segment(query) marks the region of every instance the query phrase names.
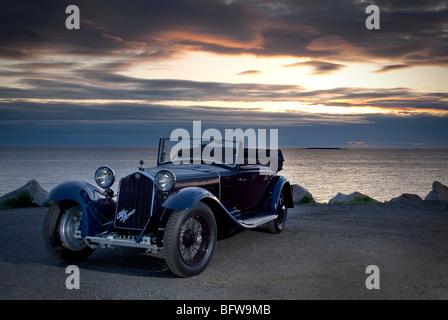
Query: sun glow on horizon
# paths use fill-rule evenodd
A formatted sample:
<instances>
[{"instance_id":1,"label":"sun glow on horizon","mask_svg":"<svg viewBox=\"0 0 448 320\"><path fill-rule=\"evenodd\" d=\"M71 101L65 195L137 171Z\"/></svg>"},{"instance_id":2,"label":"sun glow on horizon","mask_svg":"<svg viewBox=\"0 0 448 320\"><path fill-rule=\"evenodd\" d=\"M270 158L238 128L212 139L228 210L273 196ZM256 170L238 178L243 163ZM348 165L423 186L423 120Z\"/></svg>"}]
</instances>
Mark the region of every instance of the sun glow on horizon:
<instances>
[{"instance_id":1,"label":"sun glow on horizon","mask_svg":"<svg viewBox=\"0 0 448 320\"><path fill-rule=\"evenodd\" d=\"M0 103L9 102L25 102L47 104L47 103L58 104L76 104L88 106L92 106L130 104L136 105L147 106L149 111L151 106L184 107L199 108L197 107L223 109L240 111L249 110L254 112L271 113L315 114L336 115L358 115L381 114L391 114L404 116L416 114L431 114L437 116L448 116L448 110L423 109L411 108L383 108L370 105L344 106L317 104L304 102L284 101L203 101L177 100L161 100L157 101L149 100L132 100L128 99L124 100L110 99L79 99L75 100L69 99L0 99Z\"/></svg>"},{"instance_id":2,"label":"sun glow on horizon","mask_svg":"<svg viewBox=\"0 0 448 320\"><path fill-rule=\"evenodd\" d=\"M132 104L151 107L155 105L173 107L219 108L236 111L241 110L270 113L317 114L339 116L385 114L404 116L422 114L429 114L435 116L448 116L448 110L443 109L446 98L438 99L442 104L440 110L430 106L415 107L411 104L420 99L419 92L442 93L448 92L448 81L442 81L448 73L446 68L419 67L382 73L372 72L381 69L377 63L353 63L314 61L309 58L281 57L257 57L253 55L221 55L202 52L189 51L181 57L160 61L130 63L128 67L111 73L128 77L131 81L122 83L111 80L109 89L130 90L139 86L138 80L185 80L199 83L204 82L222 84L223 90L220 96L213 97L213 92L202 99L194 95L189 95L188 91L178 99L168 97L163 100L142 98L138 99L127 98L119 99L58 99L30 98L0 99L1 103L20 101L42 103L78 104L87 106L113 104ZM115 63L111 60L87 62L84 69L92 68L92 74L95 75L95 66ZM30 89L34 87L34 82L17 81L9 88ZM93 78L81 79L86 87L94 89L102 84ZM44 72L39 79L32 76L28 79L52 82L59 78L46 77ZM239 85L253 85L255 91L251 92L238 89ZM45 60L33 66L39 70L46 66ZM275 86L275 94L270 98L269 85ZM406 90L412 94L407 97L400 94ZM226 93L226 85L232 86L233 90ZM418 77L412 74L416 72L425 72ZM387 95L381 95L385 90L389 90ZM431 77L424 77L425 73L430 73ZM428 81L428 87L420 86ZM409 98L410 104L406 108L406 102ZM74 77L66 81L78 79Z\"/></svg>"},{"instance_id":3,"label":"sun glow on horizon","mask_svg":"<svg viewBox=\"0 0 448 320\"><path fill-rule=\"evenodd\" d=\"M273 84L284 85L295 85L314 90L323 90L342 87L387 88L405 87L421 91L433 91L448 92L448 67L442 68L438 66L419 66L386 72L376 72L384 66L384 62L375 62L371 61L359 63L348 62L320 61L321 63L336 64L341 65L340 69L325 71L315 69L312 64L306 64L314 61L309 57L258 57L250 54L240 55L228 55L195 51L190 51L174 59L159 62L155 61L140 64L118 73L120 74L141 79L176 79L209 82Z\"/></svg>"}]
</instances>

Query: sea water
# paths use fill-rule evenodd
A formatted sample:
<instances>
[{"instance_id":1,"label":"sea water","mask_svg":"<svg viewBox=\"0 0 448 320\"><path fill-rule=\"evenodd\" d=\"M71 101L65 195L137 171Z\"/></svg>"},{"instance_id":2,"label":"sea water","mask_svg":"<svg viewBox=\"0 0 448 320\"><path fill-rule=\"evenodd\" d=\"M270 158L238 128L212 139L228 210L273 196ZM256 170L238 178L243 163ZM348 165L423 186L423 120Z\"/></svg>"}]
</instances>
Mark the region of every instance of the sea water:
<instances>
[{"instance_id":1,"label":"sea water","mask_svg":"<svg viewBox=\"0 0 448 320\"><path fill-rule=\"evenodd\" d=\"M281 148L285 159L283 170L278 173L290 179L291 184L298 184L306 188L318 202L327 202L339 192L347 194L358 191L380 201L387 201L404 193L414 193L424 198L431 190L433 181L439 181L448 186L448 149L411 148L413 149L393 148L384 149L366 148L331 149ZM60 182L67 180L84 180L94 184L94 172L100 166L107 165L114 169L117 178L137 169L140 160L144 160L148 168L156 165L157 147L35 147L21 147L2 147L0 153L0 196L23 186L29 179L35 179L45 190L49 191ZM112 189L116 190L118 183Z\"/></svg>"}]
</instances>

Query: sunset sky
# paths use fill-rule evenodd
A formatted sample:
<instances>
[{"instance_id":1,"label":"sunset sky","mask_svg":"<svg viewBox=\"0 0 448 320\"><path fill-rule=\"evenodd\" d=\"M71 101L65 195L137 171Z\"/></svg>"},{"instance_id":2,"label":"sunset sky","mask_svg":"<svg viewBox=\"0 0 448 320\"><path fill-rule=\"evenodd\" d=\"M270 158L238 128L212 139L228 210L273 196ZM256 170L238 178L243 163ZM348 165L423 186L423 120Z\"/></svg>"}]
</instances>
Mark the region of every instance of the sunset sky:
<instances>
[{"instance_id":1,"label":"sunset sky","mask_svg":"<svg viewBox=\"0 0 448 320\"><path fill-rule=\"evenodd\" d=\"M160 136L168 136L176 128L192 129L192 121L201 120L203 128L232 129L279 129L279 144L283 146L374 147L448 147L448 5L446 1L429 0L367 1L362 0L248 1L216 0L192 1L183 0L143 1L96 0L84 1L16 1L1 1L0 20L0 145L156 145ZM380 29L367 30L365 8L372 4L380 8ZM66 6L76 4L80 11L80 29L68 30L65 25L67 17Z\"/></svg>"}]
</instances>

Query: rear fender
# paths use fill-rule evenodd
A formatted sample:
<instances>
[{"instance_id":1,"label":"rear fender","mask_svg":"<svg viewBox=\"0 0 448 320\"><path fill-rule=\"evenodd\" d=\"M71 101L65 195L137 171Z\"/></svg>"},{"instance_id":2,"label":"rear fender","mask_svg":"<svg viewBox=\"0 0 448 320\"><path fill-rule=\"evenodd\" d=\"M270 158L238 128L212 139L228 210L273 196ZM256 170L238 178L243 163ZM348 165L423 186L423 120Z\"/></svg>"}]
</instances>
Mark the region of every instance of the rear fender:
<instances>
[{"instance_id":1,"label":"rear fender","mask_svg":"<svg viewBox=\"0 0 448 320\"><path fill-rule=\"evenodd\" d=\"M91 236L95 235L97 222L96 224L97 201L102 193L102 191L95 186L85 181L73 180L60 183L51 190L48 196L48 200L55 201L71 200L77 202L80 206L82 210L82 237Z\"/></svg>"},{"instance_id":2,"label":"rear fender","mask_svg":"<svg viewBox=\"0 0 448 320\"><path fill-rule=\"evenodd\" d=\"M279 176L272 188L271 191L271 198L267 205L266 211L271 212L275 212L277 211L278 201L281 193L284 192L284 196L286 197L287 203L288 208L293 208L294 204L292 195L292 191L291 186L289 182L285 177L281 176Z\"/></svg>"}]
</instances>

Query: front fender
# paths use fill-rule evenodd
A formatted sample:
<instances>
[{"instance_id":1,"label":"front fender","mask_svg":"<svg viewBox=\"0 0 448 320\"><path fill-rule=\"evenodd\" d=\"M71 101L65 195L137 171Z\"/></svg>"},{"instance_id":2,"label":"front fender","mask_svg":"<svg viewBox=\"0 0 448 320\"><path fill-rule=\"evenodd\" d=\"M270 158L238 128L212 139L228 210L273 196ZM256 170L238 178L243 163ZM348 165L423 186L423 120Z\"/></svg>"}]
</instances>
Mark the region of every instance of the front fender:
<instances>
[{"instance_id":1,"label":"front fender","mask_svg":"<svg viewBox=\"0 0 448 320\"><path fill-rule=\"evenodd\" d=\"M172 195L160 206L165 209L160 211L160 217L155 220L159 221L159 227L165 227L166 224L171 212L175 210L177 211L188 210L201 201L210 207L218 223L218 228L223 228L224 225L233 224L240 224L232 216L219 200L212 193L205 189L198 187L186 187Z\"/></svg>"},{"instance_id":2,"label":"front fender","mask_svg":"<svg viewBox=\"0 0 448 320\"><path fill-rule=\"evenodd\" d=\"M58 184L51 190L48 196L48 200L55 201L71 200L77 202L80 206L82 210L82 237L90 236L95 234L96 226L96 217L97 203L96 201L103 192L95 186L87 182L78 180L70 180Z\"/></svg>"},{"instance_id":3,"label":"front fender","mask_svg":"<svg viewBox=\"0 0 448 320\"><path fill-rule=\"evenodd\" d=\"M169 209L180 211L181 210L187 210L191 208L198 202L202 199L206 197L213 198L217 200L215 196L207 190L199 187L188 187L181 189L169 197L162 205L164 208Z\"/></svg>"}]
</instances>

